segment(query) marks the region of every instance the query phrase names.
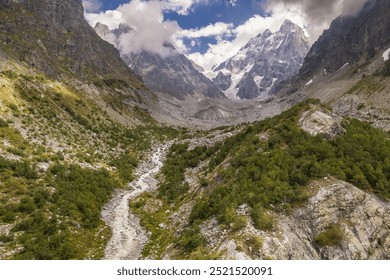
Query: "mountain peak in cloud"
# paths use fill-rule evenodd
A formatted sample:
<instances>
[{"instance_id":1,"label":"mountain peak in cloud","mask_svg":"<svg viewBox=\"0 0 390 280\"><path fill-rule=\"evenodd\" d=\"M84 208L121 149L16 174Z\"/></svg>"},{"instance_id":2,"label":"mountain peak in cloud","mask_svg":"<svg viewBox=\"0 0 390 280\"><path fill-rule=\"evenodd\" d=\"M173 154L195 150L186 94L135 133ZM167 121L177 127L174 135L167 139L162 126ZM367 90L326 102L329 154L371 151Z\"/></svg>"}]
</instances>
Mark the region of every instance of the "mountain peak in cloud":
<instances>
[{"instance_id":1,"label":"mountain peak in cloud","mask_svg":"<svg viewBox=\"0 0 390 280\"><path fill-rule=\"evenodd\" d=\"M316 40L323 31L329 27L332 20L340 16L356 16L361 11L366 2L373 0L326 0L328 1L320 0L266 0L263 5L264 9L271 13L275 13L288 10L293 10L297 13L300 13L304 21L312 43Z\"/></svg>"},{"instance_id":2,"label":"mountain peak in cloud","mask_svg":"<svg viewBox=\"0 0 390 280\"><path fill-rule=\"evenodd\" d=\"M291 21L292 20L286 19L282 25L279 30L279 32L283 33L287 33L292 31L293 30L301 29L299 28L300 27Z\"/></svg>"}]
</instances>

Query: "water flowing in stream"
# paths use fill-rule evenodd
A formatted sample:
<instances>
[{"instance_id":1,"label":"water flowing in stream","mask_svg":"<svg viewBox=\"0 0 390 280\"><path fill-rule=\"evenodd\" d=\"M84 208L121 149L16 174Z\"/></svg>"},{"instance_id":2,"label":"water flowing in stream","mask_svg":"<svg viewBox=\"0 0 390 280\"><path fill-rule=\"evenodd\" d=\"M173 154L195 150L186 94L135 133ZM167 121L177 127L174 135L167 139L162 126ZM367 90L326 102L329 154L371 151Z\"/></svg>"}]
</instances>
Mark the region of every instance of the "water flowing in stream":
<instances>
[{"instance_id":1,"label":"water flowing in stream","mask_svg":"<svg viewBox=\"0 0 390 280\"><path fill-rule=\"evenodd\" d=\"M171 144L170 142L165 144L155 147L148 158L138 166L136 173L137 179L130 184L131 190L117 190L111 200L104 207L102 213L102 217L106 224L110 226L112 230L112 236L105 249L105 254L104 259L113 260L132 260L139 259L144 245L148 240L147 232L140 226L140 219L130 212L129 201L146 191L151 191L156 189L158 185L158 181L155 177L163 165L165 155Z\"/></svg>"}]
</instances>

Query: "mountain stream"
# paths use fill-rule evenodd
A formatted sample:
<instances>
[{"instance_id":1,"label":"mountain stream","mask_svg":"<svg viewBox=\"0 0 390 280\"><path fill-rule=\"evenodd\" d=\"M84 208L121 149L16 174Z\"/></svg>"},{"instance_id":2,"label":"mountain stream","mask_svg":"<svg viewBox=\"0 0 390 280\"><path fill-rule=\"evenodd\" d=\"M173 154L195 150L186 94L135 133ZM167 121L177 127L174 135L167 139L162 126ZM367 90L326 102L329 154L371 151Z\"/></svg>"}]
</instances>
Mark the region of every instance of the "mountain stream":
<instances>
[{"instance_id":1,"label":"mountain stream","mask_svg":"<svg viewBox=\"0 0 390 280\"><path fill-rule=\"evenodd\" d=\"M106 224L110 226L112 230L112 236L105 249L105 254L104 259L109 260L134 260L139 259L144 245L148 240L148 233L140 226L140 219L131 213L129 205L130 201L146 191L151 191L156 189L158 185L158 181L155 177L163 165L163 161L166 153L172 143L167 143L155 147L145 161L140 164L136 171L136 175L137 179L132 182L129 190L117 190L111 200L104 207L102 213L102 217Z\"/></svg>"}]
</instances>

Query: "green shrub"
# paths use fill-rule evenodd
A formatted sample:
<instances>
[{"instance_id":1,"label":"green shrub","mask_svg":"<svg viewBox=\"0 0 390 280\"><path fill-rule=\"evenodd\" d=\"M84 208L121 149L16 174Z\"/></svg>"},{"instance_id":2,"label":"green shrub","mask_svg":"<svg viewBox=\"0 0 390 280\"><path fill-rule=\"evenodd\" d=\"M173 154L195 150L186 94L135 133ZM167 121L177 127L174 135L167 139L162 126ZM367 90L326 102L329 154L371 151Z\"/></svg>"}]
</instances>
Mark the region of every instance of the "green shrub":
<instances>
[{"instance_id":1,"label":"green shrub","mask_svg":"<svg viewBox=\"0 0 390 280\"><path fill-rule=\"evenodd\" d=\"M3 243L8 243L14 240L13 239L11 236L6 235L2 234L4 235L0 235L0 242Z\"/></svg>"},{"instance_id":2,"label":"green shrub","mask_svg":"<svg viewBox=\"0 0 390 280\"><path fill-rule=\"evenodd\" d=\"M16 79L18 76L19 75L15 72L11 70L8 70L0 72L0 74L10 79Z\"/></svg>"},{"instance_id":3,"label":"green shrub","mask_svg":"<svg viewBox=\"0 0 390 280\"><path fill-rule=\"evenodd\" d=\"M315 237L315 243L319 246L323 247L324 246L339 246L341 245L343 240L344 240L344 234L339 224L332 224L323 232L322 232Z\"/></svg>"},{"instance_id":4,"label":"green shrub","mask_svg":"<svg viewBox=\"0 0 390 280\"><path fill-rule=\"evenodd\" d=\"M193 168L197 166L200 162L206 159L209 155L213 153L214 149L203 146L197 147L192 150L188 150L188 143L183 144L178 144L172 145L171 149L161 170L161 171L164 176L164 181L160 184L159 193L160 197L172 202L178 198L182 196L188 191L189 187L188 183L185 180L185 176L184 174L187 168Z\"/></svg>"},{"instance_id":5,"label":"green shrub","mask_svg":"<svg viewBox=\"0 0 390 280\"><path fill-rule=\"evenodd\" d=\"M1 219L3 222L8 224L11 223L15 221L16 213L14 212L6 212L5 214L1 215Z\"/></svg>"},{"instance_id":6,"label":"green shrub","mask_svg":"<svg viewBox=\"0 0 390 280\"><path fill-rule=\"evenodd\" d=\"M267 231L273 230L272 229L274 225L274 218L270 215L265 212L263 208L260 204L256 204L253 208L251 212L251 217L255 227L256 228L260 230Z\"/></svg>"},{"instance_id":7,"label":"green shrub","mask_svg":"<svg viewBox=\"0 0 390 280\"><path fill-rule=\"evenodd\" d=\"M18 106L16 104L12 103L11 103L9 104L8 105L8 106L12 111L17 112L18 110Z\"/></svg>"},{"instance_id":8,"label":"green shrub","mask_svg":"<svg viewBox=\"0 0 390 280\"><path fill-rule=\"evenodd\" d=\"M0 119L0 128L7 127L9 126L8 122L1 118Z\"/></svg>"},{"instance_id":9,"label":"green shrub","mask_svg":"<svg viewBox=\"0 0 390 280\"><path fill-rule=\"evenodd\" d=\"M202 198L196 202L190 215L190 223L206 220L215 215L222 224L229 225L229 215L232 211L228 209L245 203L253 209L251 215L256 228L267 230L272 229L273 218L265 214L267 210L288 212L294 207L302 205L307 199L307 185L310 180L320 179L326 176L332 176L351 183L362 189L370 191L384 198L390 198L390 142L386 133L374 128L366 123L353 119L343 123L347 132L331 140L327 140L320 136L313 137L296 125L303 111L310 109L309 105L312 101L298 105L278 116L250 125L245 130L208 149L216 151L211 156L208 171L213 173L215 179L209 181L209 187ZM268 139L264 141L258 141L259 135L268 134Z\"/></svg>"},{"instance_id":10,"label":"green shrub","mask_svg":"<svg viewBox=\"0 0 390 280\"><path fill-rule=\"evenodd\" d=\"M195 225L192 225L191 227L185 228L179 238L178 243L185 252L190 252L194 251L198 248L205 245L205 240L203 236L201 235L200 231L199 226Z\"/></svg>"},{"instance_id":11,"label":"green shrub","mask_svg":"<svg viewBox=\"0 0 390 280\"><path fill-rule=\"evenodd\" d=\"M116 167L118 172L121 179L127 182L134 180L134 176L133 173L136 167L137 167L138 161L134 156L127 154L125 154L114 160L110 163Z\"/></svg>"}]
</instances>

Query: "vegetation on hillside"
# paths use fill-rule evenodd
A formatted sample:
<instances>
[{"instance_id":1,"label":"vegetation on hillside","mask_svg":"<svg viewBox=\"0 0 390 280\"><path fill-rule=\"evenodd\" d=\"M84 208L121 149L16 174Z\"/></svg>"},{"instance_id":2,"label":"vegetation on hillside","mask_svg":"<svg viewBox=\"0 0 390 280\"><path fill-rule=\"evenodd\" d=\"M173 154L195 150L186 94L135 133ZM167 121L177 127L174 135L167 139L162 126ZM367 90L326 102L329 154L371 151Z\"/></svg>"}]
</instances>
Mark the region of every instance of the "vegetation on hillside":
<instances>
[{"instance_id":1,"label":"vegetation on hillside","mask_svg":"<svg viewBox=\"0 0 390 280\"><path fill-rule=\"evenodd\" d=\"M9 253L8 258L25 259L97 259L102 257L104 247L110 235L110 229L99 219L102 206L109 200L114 188L124 187L134 178L133 173L143 152L154 142L180 136L182 131L160 126L148 119L148 113L139 108L134 110L147 122L145 126L128 127L118 122L80 92L49 80L43 76L29 76L7 71L1 73L0 78L7 82L1 90L10 94L1 94L0 147L0 225L7 229L0 232L0 247ZM351 183L364 190L372 192L385 199L390 199L390 143L387 134L353 118L343 122L346 133L328 141L321 136L311 136L297 125L301 114L317 101L312 100L298 105L276 117L237 128L221 128L231 132L238 131L235 135L213 145L190 148L189 143L183 142L173 145L161 170L161 183L157 192L144 194L131 203L132 210L141 217L141 223L151 234L150 242L144 248L144 256L162 257L170 245L174 245L172 258L211 259L219 257L209 253L207 242L201 233L201 224L214 216L229 235L239 232L250 219L258 230L271 231L274 226L273 213L289 213L292 209L305 203L309 194L307 186L311 180L332 176ZM337 246L342 239L336 225L317 235L315 243L319 246ZM170 214L184 208L189 208L186 228L174 221ZM197 167L198 185L192 188L186 180L185 172ZM249 217L237 215L237 207L248 205ZM374 87L371 80L364 80L364 86ZM122 105L116 105L119 115ZM258 247L262 240L255 240ZM243 244L242 237L236 237Z\"/></svg>"},{"instance_id":2,"label":"vegetation on hillside","mask_svg":"<svg viewBox=\"0 0 390 280\"><path fill-rule=\"evenodd\" d=\"M101 208L111 197L112 191L116 188L125 188L134 177L133 173L144 151L148 150L154 141L159 141L176 136L179 132L175 129L159 126L152 122L145 122L145 126L128 127L119 123L83 94L60 83L49 80L43 75L32 76L6 71L0 73L0 78L4 83L0 93L0 187L0 255L13 259L99 259L103 257L104 247L111 233L109 228L101 221Z\"/></svg>"},{"instance_id":3,"label":"vegetation on hillside","mask_svg":"<svg viewBox=\"0 0 390 280\"><path fill-rule=\"evenodd\" d=\"M238 230L246 224L242 216L237 215L236 210L240 205L247 204L251 210L250 216L255 227L262 230L272 230L274 221L270 211L289 213L291 209L306 202L309 195L307 185L311 180L331 176L351 183L362 189L376 194L386 199L390 199L390 142L386 133L372 127L368 124L354 119L347 120L343 123L346 133L328 141L322 135L312 136L298 126L298 120L302 113L310 108L310 104L317 101L311 100L298 105L276 117L249 125L241 132L210 148L200 147L190 150L184 145L173 147L162 171L164 180L159 191L160 198L171 204L197 197L188 221L188 226L174 242L187 257L198 250L204 248L204 241L199 233L199 225L206 220L216 216L221 225L233 232ZM203 190L195 190L199 194L194 196L194 191L188 192L188 186L184 181L184 173L187 168L195 167L201 162L208 162L198 183Z\"/></svg>"}]
</instances>

